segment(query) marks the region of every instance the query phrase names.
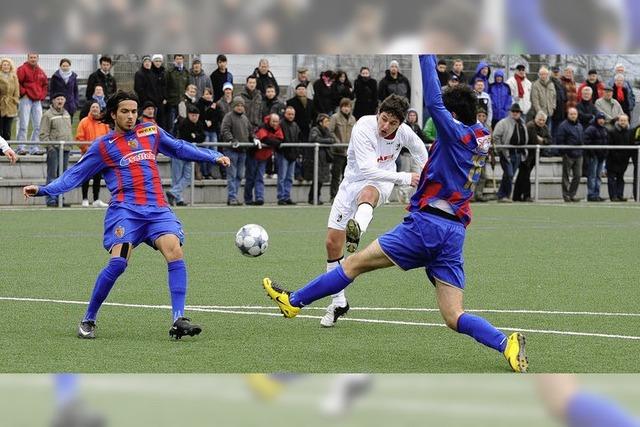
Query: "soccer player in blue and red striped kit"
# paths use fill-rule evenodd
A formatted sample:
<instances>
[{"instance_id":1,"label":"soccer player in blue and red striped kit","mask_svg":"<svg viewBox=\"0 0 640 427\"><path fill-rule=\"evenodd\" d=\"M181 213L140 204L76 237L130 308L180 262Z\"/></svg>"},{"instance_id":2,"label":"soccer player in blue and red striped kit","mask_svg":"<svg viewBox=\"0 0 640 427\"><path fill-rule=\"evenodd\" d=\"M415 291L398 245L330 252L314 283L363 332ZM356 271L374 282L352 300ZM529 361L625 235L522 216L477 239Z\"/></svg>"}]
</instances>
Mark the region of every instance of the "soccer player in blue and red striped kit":
<instances>
[{"instance_id":1,"label":"soccer player in blue and red striped kit","mask_svg":"<svg viewBox=\"0 0 640 427\"><path fill-rule=\"evenodd\" d=\"M268 278L263 279L263 286L269 295L277 304L285 317L295 317L303 307L323 297L337 293L346 287L362 273L395 265L405 270L422 267L435 288L438 306L447 326L457 332L471 336L479 342L502 353L513 371L526 373L528 366L524 337L519 331L507 336L481 317L465 312L463 308L463 291L465 284L463 264L463 247L466 228L471 220L470 202L491 144L489 132L476 118L477 101L474 93L465 84L449 89L442 95L436 71L436 60L434 55L420 55L422 73L424 101L437 129L438 138L431 147L428 161L423 169L417 189L408 208L409 213L401 224L381 236L361 252L348 258L336 269L317 277L299 290L291 292L282 289ZM403 118L407 111L397 111L398 118Z\"/></svg>"},{"instance_id":2,"label":"soccer player in blue and red striped kit","mask_svg":"<svg viewBox=\"0 0 640 427\"><path fill-rule=\"evenodd\" d=\"M192 323L184 314L187 286L187 274L182 248L184 237L181 223L169 207L163 191L156 157L159 152L167 156L189 161L207 161L225 166L229 166L229 159L218 152L206 149L199 149L187 142L174 138L153 123L136 123L138 108L138 99L134 94L119 91L108 100L103 121L114 127L112 131L94 141L81 159L57 179L45 186L30 185L23 188L24 197L59 195L72 190L97 173L102 173L112 197L105 216L103 246L110 253L111 257L106 267L98 275L86 313L78 328L78 338L95 338L97 312L118 278L125 270L134 248L143 242L161 252L168 264L168 281L171 297L173 321L169 334L177 340L186 335L193 336L201 333L201 327Z\"/></svg>"}]
</instances>

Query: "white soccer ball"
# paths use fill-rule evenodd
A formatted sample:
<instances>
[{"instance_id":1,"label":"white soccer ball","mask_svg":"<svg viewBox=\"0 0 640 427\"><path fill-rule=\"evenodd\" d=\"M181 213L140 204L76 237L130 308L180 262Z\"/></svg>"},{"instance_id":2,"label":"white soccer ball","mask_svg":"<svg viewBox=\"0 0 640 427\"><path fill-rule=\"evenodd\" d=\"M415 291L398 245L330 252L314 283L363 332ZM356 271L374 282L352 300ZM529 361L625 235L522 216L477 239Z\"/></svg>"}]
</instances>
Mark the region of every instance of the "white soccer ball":
<instances>
[{"instance_id":1,"label":"white soccer ball","mask_svg":"<svg viewBox=\"0 0 640 427\"><path fill-rule=\"evenodd\" d=\"M240 228L236 235L235 242L236 245L242 254L249 257L257 257L263 254L267 250L269 237L266 231L262 226L255 224L247 224Z\"/></svg>"}]
</instances>

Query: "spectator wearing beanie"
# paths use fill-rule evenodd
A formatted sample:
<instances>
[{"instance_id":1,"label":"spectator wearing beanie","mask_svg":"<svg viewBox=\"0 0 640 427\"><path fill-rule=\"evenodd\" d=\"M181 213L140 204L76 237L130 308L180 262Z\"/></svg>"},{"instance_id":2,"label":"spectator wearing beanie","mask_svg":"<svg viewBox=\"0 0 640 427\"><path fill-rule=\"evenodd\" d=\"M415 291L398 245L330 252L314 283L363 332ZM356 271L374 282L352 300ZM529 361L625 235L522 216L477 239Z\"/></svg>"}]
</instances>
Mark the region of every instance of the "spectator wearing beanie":
<instances>
[{"instance_id":1,"label":"spectator wearing beanie","mask_svg":"<svg viewBox=\"0 0 640 427\"><path fill-rule=\"evenodd\" d=\"M287 96L287 100L295 96L295 90L298 84L303 84L306 88L306 94L309 99L313 99L314 95L313 86L310 81L308 75L308 69L305 67L300 67L297 71L297 77L291 81L288 89Z\"/></svg>"},{"instance_id":2,"label":"spectator wearing beanie","mask_svg":"<svg viewBox=\"0 0 640 427\"><path fill-rule=\"evenodd\" d=\"M205 87L213 88L212 83L210 78L204 71L202 67L202 63L200 59L197 58L192 61L192 67L190 71L189 84L192 84L196 86L196 93L195 98L198 99L203 95Z\"/></svg>"},{"instance_id":3,"label":"spectator wearing beanie","mask_svg":"<svg viewBox=\"0 0 640 427\"><path fill-rule=\"evenodd\" d=\"M149 100L144 102L141 106L140 114L140 123L150 123L157 124L155 119L156 115L156 105L151 101Z\"/></svg>"},{"instance_id":4,"label":"spectator wearing beanie","mask_svg":"<svg viewBox=\"0 0 640 427\"><path fill-rule=\"evenodd\" d=\"M292 106L295 111L295 121L298 125L300 129L302 141L307 143L309 140L310 126L315 116L315 110L313 105L313 101L306 97L306 87L301 82L296 88L296 97L287 100L287 106Z\"/></svg>"},{"instance_id":5,"label":"spectator wearing beanie","mask_svg":"<svg viewBox=\"0 0 640 427\"><path fill-rule=\"evenodd\" d=\"M411 99L411 88L409 80L400 72L399 64L397 60L391 60L389 67L385 72L385 77L380 81L378 89L378 99L382 101L392 94L405 97L410 103Z\"/></svg>"},{"instance_id":6,"label":"spectator wearing beanie","mask_svg":"<svg viewBox=\"0 0 640 427\"><path fill-rule=\"evenodd\" d=\"M71 118L68 112L64 109L65 97L64 93L61 92L52 94L51 103L51 107L43 114L40 129L39 141L73 141ZM56 146L49 146L47 150L47 184L59 177L59 148ZM70 148L67 144L64 148L63 159L63 171L67 169ZM58 196L47 196L46 204L50 207L58 207Z\"/></svg>"},{"instance_id":7,"label":"spectator wearing beanie","mask_svg":"<svg viewBox=\"0 0 640 427\"><path fill-rule=\"evenodd\" d=\"M236 96L232 102L232 110L224 116L221 126L221 141L233 143L234 146L224 149L224 153L230 160L230 165L227 170L227 186L228 194L227 205L238 206L242 204L237 197L241 181L244 177L245 173L246 153L245 149L236 145L242 142L251 142L255 138L253 126L245 114L245 102L242 96Z\"/></svg>"},{"instance_id":8,"label":"spectator wearing beanie","mask_svg":"<svg viewBox=\"0 0 640 427\"><path fill-rule=\"evenodd\" d=\"M593 69L589 69L586 81L581 84L578 88L577 93L579 103L582 99L582 89L585 87L590 87L592 90L592 95L591 102L594 103L603 96L604 88L604 84L600 79L599 81L597 70Z\"/></svg>"},{"instance_id":9,"label":"spectator wearing beanie","mask_svg":"<svg viewBox=\"0 0 640 427\"><path fill-rule=\"evenodd\" d=\"M170 204L173 206L184 206L183 191L191 184L192 166L192 162L171 157L171 166L172 188L166 194ZM199 120L199 109L194 105L189 105L187 111L187 119L182 121L178 128L178 137L183 140L194 144L203 142L205 138L204 131Z\"/></svg>"}]
</instances>

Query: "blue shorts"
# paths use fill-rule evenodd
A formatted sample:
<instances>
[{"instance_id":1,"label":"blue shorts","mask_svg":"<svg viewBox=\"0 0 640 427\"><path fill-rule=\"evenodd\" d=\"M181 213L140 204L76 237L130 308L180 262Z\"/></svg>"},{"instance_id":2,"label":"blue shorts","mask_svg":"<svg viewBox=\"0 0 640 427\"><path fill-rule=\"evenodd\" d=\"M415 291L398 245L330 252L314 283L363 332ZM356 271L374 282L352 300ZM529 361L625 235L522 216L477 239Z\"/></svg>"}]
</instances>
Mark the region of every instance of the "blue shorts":
<instances>
[{"instance_id":1,"label":"blue shorts","mask_svg":"<svg viewBox=\"0 0 640 427\"><path fill-rule=\"evenodd\" d=\"M378 238L380 246L389 259L405 271L420 267L424 267L430 281L435 285L435 280L464 290L465 282L463 252L463 248L465 236L465 228L463 224L457 221L440 217L431 213L419 211L411 213L405 217L403 222Z\"/></svg>"},{"instance_id":2,"label":"blue shorts","mask_svg":"<svg viewBox=\"0 0 640 427\"><path fill-rule=\"evenodd\" d=\"M154 243L156 239L165 234L172 234L178 236L181 246L184 242L184 234L181 223L169 207L133 206L122 203L112 203L107 209L104 222L104 231L103 246L109 252L115 244L130 243L135 247L144 242L156 250Z\"/></svg>"}]
</instances>

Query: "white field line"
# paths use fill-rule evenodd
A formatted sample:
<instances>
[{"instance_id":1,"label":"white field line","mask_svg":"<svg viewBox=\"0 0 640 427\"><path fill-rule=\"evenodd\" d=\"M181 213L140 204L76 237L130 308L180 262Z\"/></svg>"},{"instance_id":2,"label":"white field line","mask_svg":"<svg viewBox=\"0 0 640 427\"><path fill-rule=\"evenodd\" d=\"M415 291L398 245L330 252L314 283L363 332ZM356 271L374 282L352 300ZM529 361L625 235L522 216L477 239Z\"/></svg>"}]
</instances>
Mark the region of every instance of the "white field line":
<instances>
[{"instance_id":1,"label":"white field line","mask_svg":"<svg viewBox=\"0 0 640 427\"><path fill-rule=\"evenodd\" d=\"M465 309L466 312L479 313L496 313L519 314L546 314L587 316L640 317L640 313L608 312L574 311L535 310L513 309ZM439 309L435 308L405 307L350 307L350 311L390 311L423 312L439 312ZM194 305L189 307L193 308L214 309L273 309L275 306L256 306L248 305L226 306L218 306ZM305 310L320 310L325 311L326 307L305 307Z\"/></svg>"},{"instance_id":2,"label":"white field line","mask_svg":"<svg viewBox=\"0 0 640 427\"><path fill-rule=\"evenodd\" d=\"M560 335L610 338L640 341L640 336L636 336L583 332L550 330L528 329L497 326L498 329L513 331ZM238 310L223 308L213 308L187 307L190 311L216 313L280 317L282 314L275 312L269 312L242 310ZM419 326L434 327L446 327L446 325L438 323L416 322L389 320L354 318L345 317L342 321L348 321L364 323L371 323L393 325ZM60 304L87 305L86 301L61 300L37 298L15 297L0 297L0 301L33 302L38 302ZM121 303L104 303L103 305L109 306L133 308L163 309L167 310L171 309L171 306L163 305L129 304ZM298 315L297 318L318 319L322 316Z\"/></svg>"}]
</instances>

